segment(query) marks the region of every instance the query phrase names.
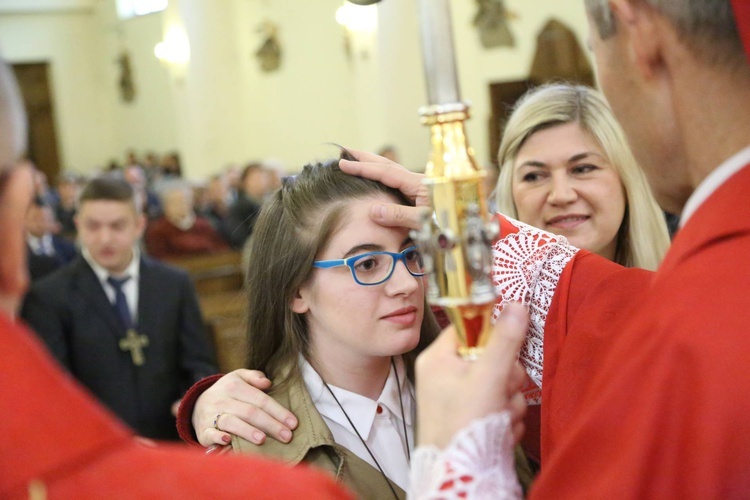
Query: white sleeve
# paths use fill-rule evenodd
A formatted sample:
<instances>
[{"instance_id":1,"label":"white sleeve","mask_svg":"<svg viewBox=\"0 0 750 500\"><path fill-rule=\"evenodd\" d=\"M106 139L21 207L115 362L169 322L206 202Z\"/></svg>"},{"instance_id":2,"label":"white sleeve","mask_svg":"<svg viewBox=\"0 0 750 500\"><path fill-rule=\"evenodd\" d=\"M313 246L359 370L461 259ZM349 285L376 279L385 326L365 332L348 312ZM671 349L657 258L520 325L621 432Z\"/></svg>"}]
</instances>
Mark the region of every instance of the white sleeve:
<instances>
[{"instance_id":1,"label":"white sleeve","mask_svg":"<svg viewBox=\"0 0 750 500\"><path fill-rule=\"evenodd\" d=\"M442 452L434 446L421 446L416 449L411 465L411 477L408 498L412 500L490 499L494 500L517 499L522 498L522 491L517 479L515 469L510 414L506 411L473 421L469 427L462 429Z\"/></svg>"},{"instance_id":2,"label":"white sleeve","mask_svg":"<svg viewBox=\"0 0 750 500\"><path fill-rule=\"evenodd\" d=\"M523 388L528 404L539 404L541 400L541 391L543 372L543 352L544 330L549 309L562 272L580 249L569 244L565 237L546 232L515 220L498 214L501 221L502 235L493 245L492 279L499 299L493 311L493 320L497 319L503 308L509 302L521 302L529 308L530 320L529 330L520 355L520 359L530 379L529 387Z\"/></svg>"}]
</instances>

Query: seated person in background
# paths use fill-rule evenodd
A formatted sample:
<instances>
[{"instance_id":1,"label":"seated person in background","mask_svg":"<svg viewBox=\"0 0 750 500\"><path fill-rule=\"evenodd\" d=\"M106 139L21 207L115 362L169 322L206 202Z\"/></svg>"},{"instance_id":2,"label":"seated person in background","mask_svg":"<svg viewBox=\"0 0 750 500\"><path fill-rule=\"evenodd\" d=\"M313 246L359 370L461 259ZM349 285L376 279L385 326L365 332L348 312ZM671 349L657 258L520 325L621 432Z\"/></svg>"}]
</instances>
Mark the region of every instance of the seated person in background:
<instances>
[{"instance_id":1,"label":"seated person in background","mask_svg":"<svg viewBox=\"0 0 750 500\"><path fill-rule=\"evenodd\" d=\"M26 214L25 223L27 250L27 258L29 273L33 281L45 276L71 261L76 255L77 251L74 245L55 233L58 227L51 208L43 203L41 199L35 197L30 205Z\"/></svg>"},{"instance_id":2,"label":"seated person in background","mask_svg":"<svg viewBox=\"0 0 750 500\"><path fill-rule=\"evenodd\" d=\"M137 245L146 221L136 204L133 189L124 180L101 176L90 181L81 193L77 223L82 255L59 271L33 284L24 302L22 315L47 345L58 361L86 386L107 406L143 436L162 439L177 438L173 414L178 401L186 389L197 380L216 371L213 350L208 340L193 286L185 272L161 264L141 255Z\"/></svg>"},{"instance_id":3,"label":"seated person in background","mask_svg":"<svg viewBox=\"0 0 750 500\"><path fill-rule=\"evenodd\" d=\"M54 206L55 216L60 225L60 235L69 240L74 241L76 237L75 219L77 199L80 190L79 177L74 174L65 174L60 176L57 186L57 201Z\"/></svg>"},{"instance_id":4,"label":"seated person in background","mask_svg":"<svg viewBox=\"0 0 750 500\"><path fill-rule=\"evenodd\" d=\"M227 229L229 233L230 242L234 248L241 249L247 239L251 235L263 201L268 192L268 185L269 177L266 171L260 163L250 163L242 172L240 179L240 188L237 199L230 209L227 221Z\"/></svg>"},{"instance_id":5,"label":"seated person in background","mask_svg":"<svg viewBox=\"0 0 750 500\"><path fill-rule=\"evenodd\" d=\"M145 234L144 240L148 253L155 258L162 259L176 258L210 253L230 249L228 245L207 219L196 215L193 205L193 192L188 183L180 181L170 181L162 185L160 193L163 216L149 224Z\"/></svg>"},{"instance_id":6,"label":"seated person in background","mask_svg":"<svg viewBox=\"0 0 750 500\"><path fill-rule=\"evenodd\" d=\"M227 177L221 174L216 174L211 177L208 183L206 190L204 203L199 206L195 205L196 214L209 220L216 231L229 242L229 236L226 225L232 198L229 190Z\"/></svg>"},{"instance_id":7,"label":"seated person in background","mask_svg":"<svg viewBox=\"0 0 750 500\"><path fill-rule=\"evenodd\" d=\"M383 146L377 151L377 155L381 156L391 161L398 163L400 162L399 156L396 147L390 144L388 144Z\"/></svg>"},{"instance_id":8,"label":"seated person in background","mask_svg":"<svg viewBox=\"0 0 750 500\"><path fill-rule=\"evenodd\" d=\"M147 178L143 169L139 164L131 164L124 167L122 173L124 178L131 186L135 192L139 201L142 205L139 209L151 220L156 219L162 215L162 208L157 195L152 191L147 182Z\"/></svg>"},{"instance_id":9,"label":"seated person in background","mask_svg":"<svg viewBox=\"0 0 750 500\"><path fill-rule=\"evenodd\" d=\"M235 451L267 454L293 464L304 462L323 468L349 486L362 498L403 498L407 488L410 454L413 447L415 410L412 377L414 357L435 337L439 329L425 301L422 259L406 228L382 228L368 218L371 202L409 203L403 195L381 184L342 173L334 160L306 166L299 175L284 179L282 186L264 206L251 241L251 257L248 272L248 365L263 370L273 380L272 395L285 407L298 414L300 424L292 443L286 444L270 439L259 445L235 436L231 442ZM224 416L216 416L216 427L225 425Z\"/></svg>"}]
</instances>

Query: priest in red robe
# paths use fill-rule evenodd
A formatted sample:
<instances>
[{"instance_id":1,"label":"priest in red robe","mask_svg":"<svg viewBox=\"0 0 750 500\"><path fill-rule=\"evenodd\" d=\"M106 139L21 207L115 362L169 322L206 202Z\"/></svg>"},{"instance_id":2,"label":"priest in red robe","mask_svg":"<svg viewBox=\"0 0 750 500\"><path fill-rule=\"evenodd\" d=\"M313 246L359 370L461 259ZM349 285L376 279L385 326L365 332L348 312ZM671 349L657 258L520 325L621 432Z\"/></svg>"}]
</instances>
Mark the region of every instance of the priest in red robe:
<instances>
[{"instance_id":1,"label":"priest in red robe","mask_svg":"<svg viewBox=\"0 0 750 500\"><path fill-rule=\"evenodd\" d=\"M676 2L649 0L587 0L592 45L601 85L621 123L663 209L681 214L681 227L660 269L653 274L624 269L581 251L565 261L545 313L542 386L542 469L531 498L747 498L750 493L750 369L750 260L750 66L742 45L750 47L750 9L748 0ZM434 419L450 402L453 413L476 415L478 405L461 405L473 387L463 387L463 393L431 390L458 375L451 372L446 352L434 349L422 356L418 390L436 397L419 399L423 437L455 431L450 425L462 418ZM496 478L475 462L474 480ZM470 366L469 371L488 370L489 361ZM454 457L450 446L442 450L443 456ZM503 484L493 479L498 498ZM450 489L449 481L429 483Z\"/></svg>"}]
</instances>

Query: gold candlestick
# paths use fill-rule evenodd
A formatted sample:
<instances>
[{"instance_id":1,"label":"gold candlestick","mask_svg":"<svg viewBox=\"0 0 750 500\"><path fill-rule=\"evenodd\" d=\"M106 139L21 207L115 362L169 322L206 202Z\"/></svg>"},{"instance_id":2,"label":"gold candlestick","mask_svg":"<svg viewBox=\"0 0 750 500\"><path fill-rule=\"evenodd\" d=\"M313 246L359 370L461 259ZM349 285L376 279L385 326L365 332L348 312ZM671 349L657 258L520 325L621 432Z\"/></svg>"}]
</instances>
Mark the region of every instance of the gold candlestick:
<instances>
[{"instance_id":1,"label":"gold candlestick","mask_svg":"<svg viewBox=\"0 0 750 500\"><path fill-rule=\"evenodd\" d=\"M491 278L491 243L498 234L498 223L491 221L487 210L483 179L486 174L477 164L466 139L464 121L469 118L468 105L461 103L429 106L420 110L422 122L431 128L431 154L427 166L425 183L429 186L433 215L423 218L422 229L413 235L423 250L426 268L429 272L427 297L430 303L444 307L456 330L460 341L459 353L466 359L474 359L481 351L490 327L491 313L496 297Z\"/></svg>"}]
</instances>

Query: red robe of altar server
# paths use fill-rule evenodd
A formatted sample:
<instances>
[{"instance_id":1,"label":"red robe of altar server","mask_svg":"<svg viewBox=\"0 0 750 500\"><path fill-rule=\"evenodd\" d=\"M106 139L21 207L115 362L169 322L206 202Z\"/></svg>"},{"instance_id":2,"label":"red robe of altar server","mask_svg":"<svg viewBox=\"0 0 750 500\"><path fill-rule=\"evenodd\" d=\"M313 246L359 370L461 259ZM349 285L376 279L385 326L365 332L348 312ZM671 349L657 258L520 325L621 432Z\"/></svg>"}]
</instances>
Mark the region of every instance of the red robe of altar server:
<instances>
[{"instance_id":1,"label":"red robe of altar server","mask_svg":"<svg viewBox=\"0 0 750 500\"><path fill-rule=\"evenodd\" d=\"M579 252L564 269L547 316L544 338L544 370L542 396L542 439L543 469L531 498L750 498L750 164L726 181L702 203L678 234L660 269L655 273L625 269L590 254Z\"/></svg>"},{"instance_id":2,"label":"red robe of altar server","mask_svg":"<svg viewBox=\"0 0 750 500\"><path fill-rule=\"evenodd\" d=\"M250 498L352 498L325 475L304 467L289 468L277 463L250 457L225 457L205 456L196 450L172 445L146 446L135 441L132 433L101 407L68 376L61 371L29 331L0 314L0 348L4 364L0 372L0 397L3 401L4 413L0 430L4 443L0 450L0 498Z\"/></svg>"}]
</instances>

